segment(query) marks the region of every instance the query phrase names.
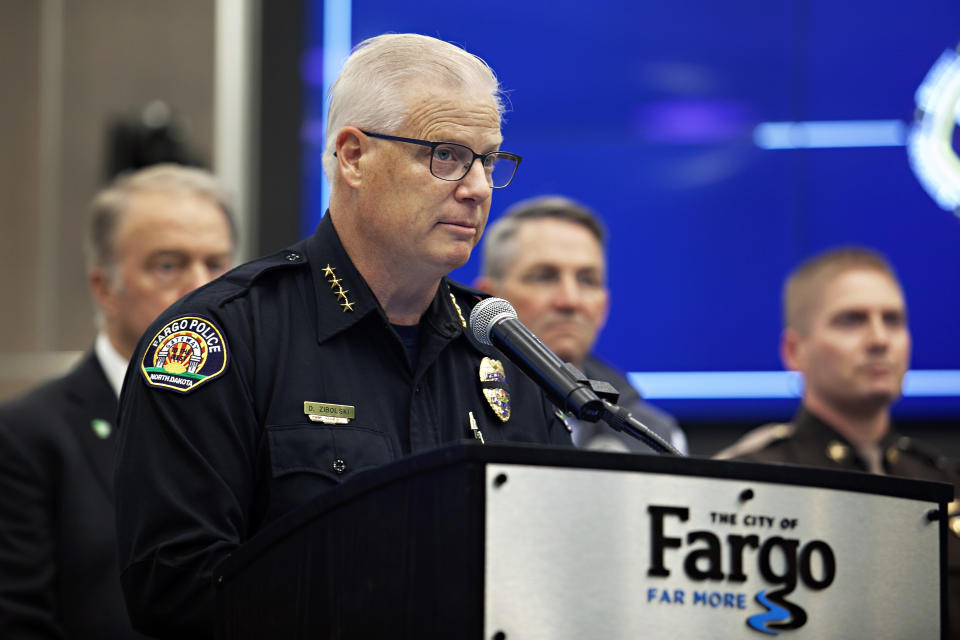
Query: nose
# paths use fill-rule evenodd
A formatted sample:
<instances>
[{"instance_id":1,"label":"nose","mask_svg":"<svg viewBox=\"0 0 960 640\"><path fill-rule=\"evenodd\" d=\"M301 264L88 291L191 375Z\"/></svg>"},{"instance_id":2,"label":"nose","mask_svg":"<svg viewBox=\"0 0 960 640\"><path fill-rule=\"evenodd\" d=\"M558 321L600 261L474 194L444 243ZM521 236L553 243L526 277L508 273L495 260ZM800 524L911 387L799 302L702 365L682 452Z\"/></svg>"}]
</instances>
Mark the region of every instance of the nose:
<instances>
[{"instance_id":1,"label":"nose","mask_svg":"<svg viewBox=\"0 0 960 640\"><path fill-rule=\"evenodd\" d=\"M887 325L882 315L871 315L868 327L868 332L867 336L869 349L876 351L882 351L888 348L892 339L891 328Z\"/></svg>"},{"instance_id":2,"label":"nose","mask_svg":"<svg viewBox=\"0 0 960 640\"><path fill-rule=\"evenodd\" d=\"M581 289L575 278L571 275L567 274L560 277L555 289L554 302L555 306L559 308L576 308L582 303L583 297Z\"/></svg>"},{"instance_id":3,"label":"nose","mask_svg":"<svg viewBox=\"0 0 960 640\"><path fill-rule=\"evenodd\" d=\"M482 163L475 160L472 164L466 175L459 181L457 191L458 198L466 200L469 199L478 202L482 202L490 198L492 193L492 188L488 177Z\"/></svg>"}]
</instances>

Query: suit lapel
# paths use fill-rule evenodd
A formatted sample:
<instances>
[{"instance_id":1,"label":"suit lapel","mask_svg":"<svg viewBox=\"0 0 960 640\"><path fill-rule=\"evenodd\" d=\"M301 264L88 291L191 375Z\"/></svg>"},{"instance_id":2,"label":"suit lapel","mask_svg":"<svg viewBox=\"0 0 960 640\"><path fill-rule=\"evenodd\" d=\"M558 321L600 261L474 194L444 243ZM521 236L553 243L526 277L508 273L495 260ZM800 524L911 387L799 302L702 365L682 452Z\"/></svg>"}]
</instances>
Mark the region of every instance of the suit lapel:
<instances>
[{"instance_id":1,"label":"suit lapel","mask_svg":"<svg viewBox=\"0 0 960 640\"><path fill-rule=\"evenodd\" d=\"M113 476L116 417L118 402L93 351L92 350L64 380L69 386L68 397L69 403L67 421L98 481L112 502L113 498Z\"/></svg>"}]
</instances>

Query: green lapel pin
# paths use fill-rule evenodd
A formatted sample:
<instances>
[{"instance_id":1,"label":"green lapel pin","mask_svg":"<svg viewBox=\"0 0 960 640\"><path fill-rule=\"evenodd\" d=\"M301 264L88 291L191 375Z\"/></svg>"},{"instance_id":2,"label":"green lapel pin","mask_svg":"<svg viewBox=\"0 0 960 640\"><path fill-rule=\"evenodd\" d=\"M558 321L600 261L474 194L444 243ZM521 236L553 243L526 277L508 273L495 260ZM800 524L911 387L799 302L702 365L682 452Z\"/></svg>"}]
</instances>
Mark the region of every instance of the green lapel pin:
<instances>
[{"instance_id":1,"label":"green lapel pin","mask_svg":"<svg viewBox=\"0 0 960 640\"><path fill-rule=\"evenodd\" d=\"M101 439L106 439L110 436L112 429L111 425L107 420L96 418L91 421L91 427L94 433Z\"/></svg>"}]
</instances>

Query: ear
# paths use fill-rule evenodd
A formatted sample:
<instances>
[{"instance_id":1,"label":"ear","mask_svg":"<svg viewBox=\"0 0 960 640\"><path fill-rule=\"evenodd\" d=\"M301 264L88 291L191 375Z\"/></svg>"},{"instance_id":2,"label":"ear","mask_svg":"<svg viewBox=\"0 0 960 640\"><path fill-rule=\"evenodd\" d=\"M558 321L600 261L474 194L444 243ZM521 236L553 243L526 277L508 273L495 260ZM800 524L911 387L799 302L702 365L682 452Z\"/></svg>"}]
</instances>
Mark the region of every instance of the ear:
<instances>
[{"instance_id":1,"label":"ear","mask_svg":"<svg viewBox=\"0 0 960 640\"><path fill-rule=\"evenodd\" d=\"M336 156L341 177L352 188L357 188L361 184L363 175L361 164L361 158L369 149L368 139L360 130L354 127L344 127L338 133L336 139Z\"/></svg>"},{"instance_id":2,"label":"ear","mask_svg":"<svg viewBox=\"0 0 960 640\"><path fill-rule=\"evenodd\" d=\"M115 286L112 280L104 268L100 267L94 267L88 275L88 283L93 296L98 306L106 317L110 317L116 305Z\"/></svg>"},{"instance_id":3,"label":"ear","mask_svg":"<svg viewBox=\"0 0 960 640\"><path fill-rule=\"evenodd\" d=\"M781 336L780 351L781 359L783 364L786 369L794 371L805 371L805 366L804 351L801 337L796 329L788 327L783 331Z\"/></svg>"},{"instance_id":4,"label":"ear","mask_svg":"<svg viewBox=\"0 0 960 640\"><path fill-rule=\"evenodd\" d=\"M473 288L477 289L486 293L493 295L496 293L495 284L494 280L487 276L478 276L472 283Z\"/></svg>"}]
</instances>

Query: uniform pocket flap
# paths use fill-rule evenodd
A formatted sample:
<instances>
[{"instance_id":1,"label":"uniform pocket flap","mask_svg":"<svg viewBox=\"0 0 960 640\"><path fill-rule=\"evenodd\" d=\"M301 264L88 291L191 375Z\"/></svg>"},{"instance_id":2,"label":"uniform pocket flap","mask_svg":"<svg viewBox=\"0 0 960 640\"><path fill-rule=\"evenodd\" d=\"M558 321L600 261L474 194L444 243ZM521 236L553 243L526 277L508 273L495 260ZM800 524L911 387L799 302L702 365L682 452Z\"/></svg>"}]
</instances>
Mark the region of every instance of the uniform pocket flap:
<instances>
[{"instance_id":1,"label":"uniform pocket flap","mask_svg":"<svg viewBox=\"0 0 960 640\"><path fill-rule=\"evenodd\" d=\"M389 463L394 458L391 445L387 437L382 433L362 427L334 425L300 425L272 426L267 428L269 441L273 478L300 472L320 474L339 481L351 473Z\"/></svg>"}]
</instances>

